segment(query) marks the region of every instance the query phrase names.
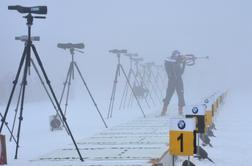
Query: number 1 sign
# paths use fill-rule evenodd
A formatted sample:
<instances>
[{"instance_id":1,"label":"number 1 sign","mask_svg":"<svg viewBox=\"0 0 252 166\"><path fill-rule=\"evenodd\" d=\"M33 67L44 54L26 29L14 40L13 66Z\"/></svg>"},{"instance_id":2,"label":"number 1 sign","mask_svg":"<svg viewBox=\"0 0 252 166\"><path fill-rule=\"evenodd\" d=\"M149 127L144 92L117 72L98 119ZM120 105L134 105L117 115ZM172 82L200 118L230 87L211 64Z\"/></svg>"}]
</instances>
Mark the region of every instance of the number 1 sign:
<instances>
[{"instance_id":1,"label":"number 1 sign","mask_svg":"<svg viewBox=\"0 0 252 166\"><path fill-rule=\"evenodd\" d=\"M194 154L195 146L195 136L194 132L196 124L195 119L175 118L171 120L169 138L170 141L169 145L170 149L169 150L171 155L180 156L191 156Z\"/></svg>"}]
</instances>

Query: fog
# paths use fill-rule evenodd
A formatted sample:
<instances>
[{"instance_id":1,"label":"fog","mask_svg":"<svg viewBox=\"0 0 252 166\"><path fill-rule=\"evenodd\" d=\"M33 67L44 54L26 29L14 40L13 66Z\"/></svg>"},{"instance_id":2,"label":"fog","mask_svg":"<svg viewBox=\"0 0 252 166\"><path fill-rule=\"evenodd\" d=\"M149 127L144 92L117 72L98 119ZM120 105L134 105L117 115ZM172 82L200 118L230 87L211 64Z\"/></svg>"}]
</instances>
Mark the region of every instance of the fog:
<instances>
[{"instance_id":1,"label":"fog","mask_svg":"<svg viewBox=\"0 0 252 166\"><path fill-rule=\"evenodd\" d=\"M235 0L211 0L206 1L198 0L178 0L174 1L162 0L108 0L104 1L98 0L85 0L66 1L38 0L34 1L28 0L1 0L0 5L1 34L0 41L1 58L0 65L0 78L2 87L10 86L15 74L23 51L24 43L14 40L15 36L25 35L27 33L26 20L22 18L23 15L15 11L6 10L8 5L18 5L29 6L44 5L48 6L48 12L46 20L35 19L32 28L32 35L38 35L42 39L38 42L34 42L51 81L58 94L61 90L70 60L70 53L56 47L58 42L70 42L74 43L83 42L85 46L85 54L76 54L76 60L91 90L99 100L104 100L98 96L103 94L109 98L114 76L117 61L116 57L107 51L115 48L126 49L130 52L137 53L148 62L153 61L157 64L163 65L165 59L175 48L185 54L189 53L198 56L210 56L209 60L197 61L195 66L188 67L184 75L185 91L187 96L193 95L199 97L203 94L208 95L217 90L233 89L242 93L251 92L252 79L249 74L252 68L250 55L252 39L251 8L252 2L248 0L239 1ZM128 69L128 59L122 56L122 64ZM73 89L78 89L77 83Z\"/></svg>"}]
</instances>

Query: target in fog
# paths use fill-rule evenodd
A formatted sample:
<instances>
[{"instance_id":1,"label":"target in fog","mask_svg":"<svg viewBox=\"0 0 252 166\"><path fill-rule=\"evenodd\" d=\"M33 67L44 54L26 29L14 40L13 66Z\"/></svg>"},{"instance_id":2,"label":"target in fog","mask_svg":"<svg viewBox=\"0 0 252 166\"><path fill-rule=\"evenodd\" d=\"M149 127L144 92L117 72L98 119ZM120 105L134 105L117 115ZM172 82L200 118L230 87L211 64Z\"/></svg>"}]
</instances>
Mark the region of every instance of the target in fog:
<instances>
[{"instance_id":1,"label":"target in fog","mask_svg":"<svg viewBox=\"0 0 252 166\"><path fill-rule=\"evenodd\" d=\"M25 96L26 89L27 83L28 85L27 78L32 64L36 71L37 71L37 68L35 67L31 57L33 51L34 55L37 62L44 78L49 89L50 90L46 91L50 93L49 98L54 102L57 107L56 112L62 120L67 132L71 138L77 152L79 156L81 161L83 161L83 158L76 142L69 127L65 117L52 87L50 83L50 81L45 71L45 69L40 58L35 46L32 42L31 35L31 28L33 24L33 20L36 19L44 19L47 17L43 16L33 16L32 13L39 14L43 14L43 15L47 14L47 7L45 6L28 7L16 6L9 6L8 9L11 10L16 10L21 13L27 13L27 15L23 17L27 20L28 34L27 41L25 41L25 46L23 52L17 72L15 78L9 99L3 117L1 121L2 121L0 129L0 133L2 133L3 125L6 124L6 120L7 116L18 81L23 67L23 72L22 79L19 96L20 96L20 108L19 105L19 101L18 103L18 107L20 112L19 116L19 120L17 132L17 138L15 156L14 158L17 159L18 157L18 150L20 146L19 144L21 132L21 128L23 117L23 112ZM40 77L40 76L37 72L38 76Z\"/></svg>"},{"instance_id":2,"label":"target in fog","mask_svg":"<svg viewBox=\"0 0 252 166\"><path fill-rule=\"evenodd\" d=\"M113 84L112 91L110 99L109 107L108 111L107 118L111 118L113 113L115 98L117 85L118 81L118 77L120 76L120 72L122 71L123 75L124 76L129 87L132 92L133 95L144 117L145 117L145 114L139 100L138 99L134 91L133 86L132 86L130 81L121 63L121 55L127 53L127 50L122 49L124 50L112 49L114 50L109 50L109 53L112 53L116 55L117 57L117 64L115 76Z\"/></svg>"},{"instance_id":3,"label":"target in fog","mask_svg":"<svg viewBox=\"0 0 252 166\"><path fill-rule=\"evenodd\" d=\"M57 46L62 49L67 50L69 50L71 55L71 60L67 73L66 80L65 80L63 88L60 99L60 103L61 105L65 92L66 88L67 90L65 101L64 115L66 115L66 113L68 106L71 82L75 77L75 68L79 75L90 97L98 113L106 128L107 128L107 125L96 103L96 102L93 97L81 72L77 63L74 58L75 58L74 56L76 51L80 53L85 53L79 49L84 49L84 44L82 43L75 44L69 43L59 43Z\"/></svg>"},{"instance_id":4,"label":"target in fog","mask_svg":"<svg viewBox=\"0 0 252 166\"><path fill-rule=\"evenodd\" d=\"M60 116L55 115L51 115L53 116L50 116L50 127L51 131L58 130L62 130L63 128L62 127L62 123L59 117Z\"/></svg>"}]
</instances>

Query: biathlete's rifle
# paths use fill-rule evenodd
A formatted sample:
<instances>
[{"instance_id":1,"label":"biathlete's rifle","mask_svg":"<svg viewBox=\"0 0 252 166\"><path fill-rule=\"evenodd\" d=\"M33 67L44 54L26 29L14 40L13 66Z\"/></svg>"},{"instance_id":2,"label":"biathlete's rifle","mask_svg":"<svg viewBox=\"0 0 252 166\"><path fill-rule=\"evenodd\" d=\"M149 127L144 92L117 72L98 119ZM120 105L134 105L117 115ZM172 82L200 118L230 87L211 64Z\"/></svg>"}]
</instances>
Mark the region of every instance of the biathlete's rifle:
<instances>
[{"instance_id":1,"label":"biathlete's rifle","mask_svg":"<svg viewBox=\"0 0 252 166\"><path fill-rule=\"evenodd\" d=\"M188 54L186 55L182 55L183 57L183 61L185 61L186 65L189 66L193 66L195 64L196 60L201 59L209 59L209 56L201 57L196 57L196 56L192 54Z\"/></svg>"}]
</instances>

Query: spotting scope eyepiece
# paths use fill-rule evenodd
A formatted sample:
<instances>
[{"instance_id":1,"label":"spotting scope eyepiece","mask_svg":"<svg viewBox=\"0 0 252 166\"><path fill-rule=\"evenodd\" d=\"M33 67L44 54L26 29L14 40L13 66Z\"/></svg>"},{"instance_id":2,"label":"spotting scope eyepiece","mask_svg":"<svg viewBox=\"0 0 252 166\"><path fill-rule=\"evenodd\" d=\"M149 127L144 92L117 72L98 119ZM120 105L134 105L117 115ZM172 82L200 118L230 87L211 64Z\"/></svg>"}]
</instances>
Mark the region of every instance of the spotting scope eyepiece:
<instances>
[{"instance_id":1,"label":"spotting scope eyepiece","mask_svg":"<svg viewBox=\"0 0 252 166\"><path fill-rule=\"evenodd\" d=\"M84 49L84 47L85 47L83 43L75 43L77 44L69 43L58 43L57 46L58 48L65 49Z\"/></svg>"},{"instance_id":2,"label":"spotting scope eyepiece","mask_svg":"<svg viewBox=\"0 0 252 166\"><path fill-rule=\"evenodd\" d=\"M145 60L142 58L132 58L133 61L138 62Z\"/></svg>"},{"instance_id":3,"label":"spotting scope eyepiece","mask_svg":"<svg viewBox=\"0 0 252 166\"><path fill-rule=\"evenodd\" d=\"M132 54L134 53L127 53L124 55L131 58L139 56L138 55L137 53Z\"/></svg>"},{"instance_id":4,"label":"spotting scope eyepiece","mask_svg":"<svg viewBox=\"0 0 252 166\"><path fill-rule=\"evenodd\" d=\"M15 40L19 40L24 42L28 40L28 36L26 35L22 35L24 36L17 36L16 35ZM32 36L31 39L31 41L40 41L40 37L38 36Z\"/></svg>"},{"instance_id":5,"label":"spotting scope eyepiece","mask_svg":"<svg viewBox=\"0 0 252 166\"><path fill-rule=\"evenodd\" d=\"M127 50L123 49L122 50L114 49L113 50L109 50L109 53L120 54L126 54L127 52Z\"/></svg>"},{"instance_id":6,"label":"spotting scope eyepiece","mask_svg":"<svg viewBox=\"0 0 252 166\"><path fill-rule=\"evenodd\" d=\"M18 5L14 5L16 6L8 6L8 10L16 10L20 13L28 13L39 14L43 15L47 14L47 6L39 6L29 7L25 7Z\"/></svg>"}]
</instances>

